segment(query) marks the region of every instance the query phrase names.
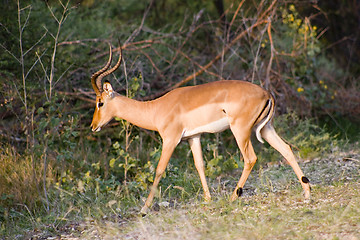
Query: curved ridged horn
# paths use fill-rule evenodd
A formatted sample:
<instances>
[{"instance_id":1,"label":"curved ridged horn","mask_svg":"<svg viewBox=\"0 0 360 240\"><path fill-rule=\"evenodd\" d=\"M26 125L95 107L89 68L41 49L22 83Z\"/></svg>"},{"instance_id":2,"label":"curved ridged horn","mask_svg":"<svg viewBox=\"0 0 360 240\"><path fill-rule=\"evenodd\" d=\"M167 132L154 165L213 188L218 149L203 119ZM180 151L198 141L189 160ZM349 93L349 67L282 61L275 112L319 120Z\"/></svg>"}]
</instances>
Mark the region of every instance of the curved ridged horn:
<instances>
[{"instance_id":1,"label":"curved ridged horn","mask_svg":"<svg viewBox=\"0 0 360 240\"><path fill-rule=\"evenodd\" d=\"M110 43L109 46L110 52L108 61L104 67L92 75L91 79L91 83L94 90L96 94L96 96L100 96L102 91L101 87L97 86L96 81L96 80L100 74L101 75L104 72L110 67L112 59L112 51Z\"/></svg>"},{"instance_id":2,"label":"curved ridged horn","mask_svg":"<svg viewBox=\"0 0 360 240\"><path fill-rule=\"evenodd\" d=\"M118 69L121 63L122 59L122 50L120 42L119 43L119 50L120 48L119 53L120 51L119 56L119 57L118 61L115 66L108 70L102 73L98 76L96 80L96 84L99 89L101 89L100 91L102 92L102 88L101 83L102 85L102 79L106 76L112 73L117 69Z\"/></svg>"}]
</instances>

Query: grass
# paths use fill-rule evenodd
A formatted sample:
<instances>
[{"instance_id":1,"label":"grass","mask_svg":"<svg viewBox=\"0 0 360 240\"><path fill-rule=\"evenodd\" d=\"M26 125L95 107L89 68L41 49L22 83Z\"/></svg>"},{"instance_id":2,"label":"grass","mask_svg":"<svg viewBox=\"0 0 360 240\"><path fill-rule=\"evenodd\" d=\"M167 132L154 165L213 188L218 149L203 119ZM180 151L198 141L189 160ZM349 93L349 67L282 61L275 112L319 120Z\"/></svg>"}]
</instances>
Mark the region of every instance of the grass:
<instances>
[{"instance_id":1,"label":"grass","mask_svg":"<svg viewBox=\"0 0 360 240\"><path fill-rule=\"evenodd\" d=\"M213 199L210 203L203 203L202 198L202 192L196 172L185 172L186 178L183 186L168 185L167 181L163 182L160 198L155 199L155 205L149 215L142 217L138 214L143 202L133 196L125 198L115 194L84 196L69 196L64 192L62 198L55 200L55 204L63 208L47 216L43 215L33 216L24 215L25 220L32 219L32 224L20 227L17 235L11 234L3 239L137 239L297 239L359 239L360 217L360 154L356 151L349 151L345 153L337 152L325 157L299 164L312 182L312 198L310 202L304 202L302 190L291 168L286 165L280 164L267 167L261 166L251 174L245 186L244 195L237 201L229 204L228 199L241 172L239 169L227 175L222 175L215 179L209 180ZM141 192L141 196L145 197L148 192Z\"/></svg>"},{"instance_id":2,"label":"grass","mask_svg":"<svg viewBox=\"0 0 360 240\"><path fill-rule=\"evenodd\" d=\"M214 239L358 239L360 223L360 204L359 183L353 182L327 186L315 186L311 203L304 203L299 190L290 190L277 193L261 194L245 197L234 203L230 203L222 196L207 204L194 200L187 203L182 203L170 208L161 207L159 211L154 211L149 215L143 218L135 215L126 219L119 219L115 221L107 220L98 221L93 219L82 223L83 230L77 237L85 239Z\"/></svg>"},{"instance_id":3,"label":"grass","mask_svg":"<svg viewBox=\"0 0 360 240\"><path fill-rule=\"evenodd\" d=\"M165 209L146 218L137 218L127 223L121 229L116 226L110 227L111 231L105 231L105 235L111 234L122 239L332 239L337 237L342 240L344 236L355 237L358 232L360 211L358 183L353 183L335 187L324 187L316 188L312 203L304 204L298 194L292 191L285 193L261 195L246 197L239 202L230 204L222 198L216 200L209 204L188 204L178 209ZM100 225L92 229L103 229Z\"/></svg>"}]
</instances>

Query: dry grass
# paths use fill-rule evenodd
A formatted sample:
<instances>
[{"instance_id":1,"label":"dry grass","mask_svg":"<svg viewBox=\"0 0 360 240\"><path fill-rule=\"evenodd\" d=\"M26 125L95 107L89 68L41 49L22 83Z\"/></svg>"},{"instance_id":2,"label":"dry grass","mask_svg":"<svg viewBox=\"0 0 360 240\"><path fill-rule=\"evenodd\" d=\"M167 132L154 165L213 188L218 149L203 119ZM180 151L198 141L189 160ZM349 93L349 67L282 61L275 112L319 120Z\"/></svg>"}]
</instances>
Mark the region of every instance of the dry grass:
<instances>
[{"instance_id":1,"label":"dry grass","mask_svg":"<svg viewBox=\"0 0 360 240\"><path fill-rule=\"evenodd\" d=\"M29 229L26 234L18 234L16 238L21 239L125 239L133 240L152 239L313 239L346 239L355 240L360 239L360 154L358 150L350 152L335 152L330 156L315 160L301 163L302 168L312 182L312 200L304 203L302 189L290 167L286 165L274 165L253 171L245 186L243 197L231 204L227 201L241 172L240 169L232 174L210 180L210 184L213 200L209 203L202 202L202 193L200 183L193 191L185 186L190 181L198 182L198 177L195 171L187 176L184 184L184 190L190 194L183 197L168 198L169 191L180 191L172 186L161 186L168 191L163 191L160 199L155 199L163 205L171 204L152 211L145 218L138 215L142 203L136 200L127 203L113 195L97 196L95 200L89 196L82 196L84 202L79 202L75 205L69 205L59 202L59 208L64 208L57 216L50 225L39 222L35 224L33 229ZM76 196L72 201L80 201L80 196ZM69 214L76 211L75 215Z\"/></svg>"},{"instance_id":2,"label":"dry grass","mask_svg":"<svg viewBox=\"0 0 360 240\"><path fill-rule=\"evenodd\" d=\"M1 199L0 200L0 205L7 205L6 201L10 201L14 204L30 205L33 206L37 200L39 202L39 197L41 186L39 186L43 171L43 167L41 164L37 164L33 163L30 156L23 156L19 154L10 146L0 145L0 192Z\"/></svg>"},{"instance_id":3,"label":"dry grass","mask_svg":"<svg viewBox=\"0 0 360 240\"><path fill-rule=\"evenodd\" d=\"M301 188L298 184L291 169L286 166L273 166L265 170L254 172L248 182L245 196L232 204L227 201L228 196L231 192L231 186L220 187L213 183L212 188L214 199L211 203L206 204L200 201L198 195L194 193L194 199L188 199L169 207L160 207L159 211L153 211L144 218L137 215L137 210L128 210L127 217L121 217L115 220L95 220L83 222L82 231L76 236L82 239L132 239L136 240L147 239L287 239L360 239L360 163L358 154L339 153L335 156L302 164L302 166L313 180L313 193L311 202L304 202Z\"/></svg>"},{"instance_id":4,"label":"dry grass","mask_svg":"<svg viewBox=\"0 0 360 240\"><path fill-rule=\"evenodd\" d=\"M334 186L327 186L315 187L311 203L304 203L298 191L286 191L274 194L262 194L246 197L235 203L229 204L224 198L220 198L209 204L204 204L196 201L173 208L163 208L158 212L154 212L145 218L137 217L126 221L93 223L88 226L87 230L83 232L81 238L86 239L203 239L325 239L359 239L360 219L360 183L353 182Z\"/></svg>"}]
</instances>

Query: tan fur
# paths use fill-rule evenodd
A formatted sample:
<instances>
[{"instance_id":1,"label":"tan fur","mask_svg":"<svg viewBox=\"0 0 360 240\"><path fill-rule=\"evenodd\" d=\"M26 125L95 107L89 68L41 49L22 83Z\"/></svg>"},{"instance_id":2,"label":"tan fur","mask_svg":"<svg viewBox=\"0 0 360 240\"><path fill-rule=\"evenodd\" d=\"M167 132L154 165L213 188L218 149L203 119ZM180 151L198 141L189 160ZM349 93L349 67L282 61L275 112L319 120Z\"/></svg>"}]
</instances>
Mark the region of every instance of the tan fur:
<instances>
[{"instance_id":1,"label":"tan fur","mask_svg":"<svg viewBox=\"0 0 360 240\"><path fill-rule=\"evenodd\" d=\"M310 185L301 181L303 175L290 148L276 133L271 124L271 120L274 110L274 99L269 93L260 87L245 81L229 80L214 82L196 86L178 88L155 100L146 102L142 102L130 99L120 95L113 91L110 83L105 83L101 95L97 97L97 102L102 102L104 106L96 107L91 127L95 132L115 117L125 119L131 123L143 128L158 131L163 140L162 153L157 168L153 186L142 210L144 214L151 205L160 179L165 170L174 149L182 139L188 139L204 191L205 200L210 200L211 196L206 182L200 140L201 132L217 132L230 128L235 137L244 159L245 165L239 181L230 199L232 201L236 199L238 189L243 187L257 159L250 140L252 130L256 125L258 138L262 136L266 141L283 155L294 170L304 189L306 198L310 197ZM269 100L271 104L265 107Z\"/></svg>"}]
</instances>

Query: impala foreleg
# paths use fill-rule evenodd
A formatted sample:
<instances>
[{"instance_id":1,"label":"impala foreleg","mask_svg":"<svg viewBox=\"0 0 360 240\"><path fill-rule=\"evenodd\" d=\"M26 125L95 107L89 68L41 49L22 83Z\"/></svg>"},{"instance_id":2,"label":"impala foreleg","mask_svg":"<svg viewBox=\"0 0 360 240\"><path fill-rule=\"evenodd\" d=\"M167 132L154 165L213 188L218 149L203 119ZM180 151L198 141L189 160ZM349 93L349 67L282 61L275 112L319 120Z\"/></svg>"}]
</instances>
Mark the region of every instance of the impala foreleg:
<instances>
[{"instance_id":1,"label":"impala foreleg","mask_svg":"<svg viewBox=\"0 0 360 240\"><path fill-rule=\"evenodd\" d=\"M241 176L233 193L230 198L230 201L233 201L237 199L242 193L244 184L248 178L251 171L256 162L257 158L250 140L250 132L248 133L247 131L243 131L234 127L230 127L236 139L239 148L244 158L244 168Z\"/></svg>"},{"instance_id":2,"label":"impala foreleg","mask_svg":"<svg viewBox=\"0 0 360 240\"><path fill-rule=\"evenodd\" d=\"M192 151L195 164L197 170L199 174L203 189L204 193L204 197L205 201L210 201L211 199L210 191L209 190L206 179L204 169L204 162L203 160L201 147L200 136L196 136L196 137L191 138L188 140Z\"/></svg>"},{"instance_id":3,"label":"impala foreleg","mask_svg":"<svg viewBox=\"0 0 360 240\"><path fill-rule=\"evenodd\" d=\"M282 155L287 161L293 169L295 172L304 190L305 194L305 199L309 199L310 197L310 186L309 181L307 177L305 177L296 160L295 159L294 155L289 145L286 144L278 135L273 127L269 122L261 131L261 134L264 139L273 147L282 154Z\"/></svg>"},{"instance_id":4,"label":"impala foreleg","mask_svg":"<svg viewBox=\"0 0 360 240\"><path fill-rule=\"evenodd\" d=\"M149 195L141 211L142 214L146 214L148 210L149 206L150 207L154 197L157 190L157 187L163 174L165 171L171 156L177 144L178 143L164 141L163 145L162 150L161 156L157 167L153 185L151 188Z\"/></svg>"}]
</instances>

